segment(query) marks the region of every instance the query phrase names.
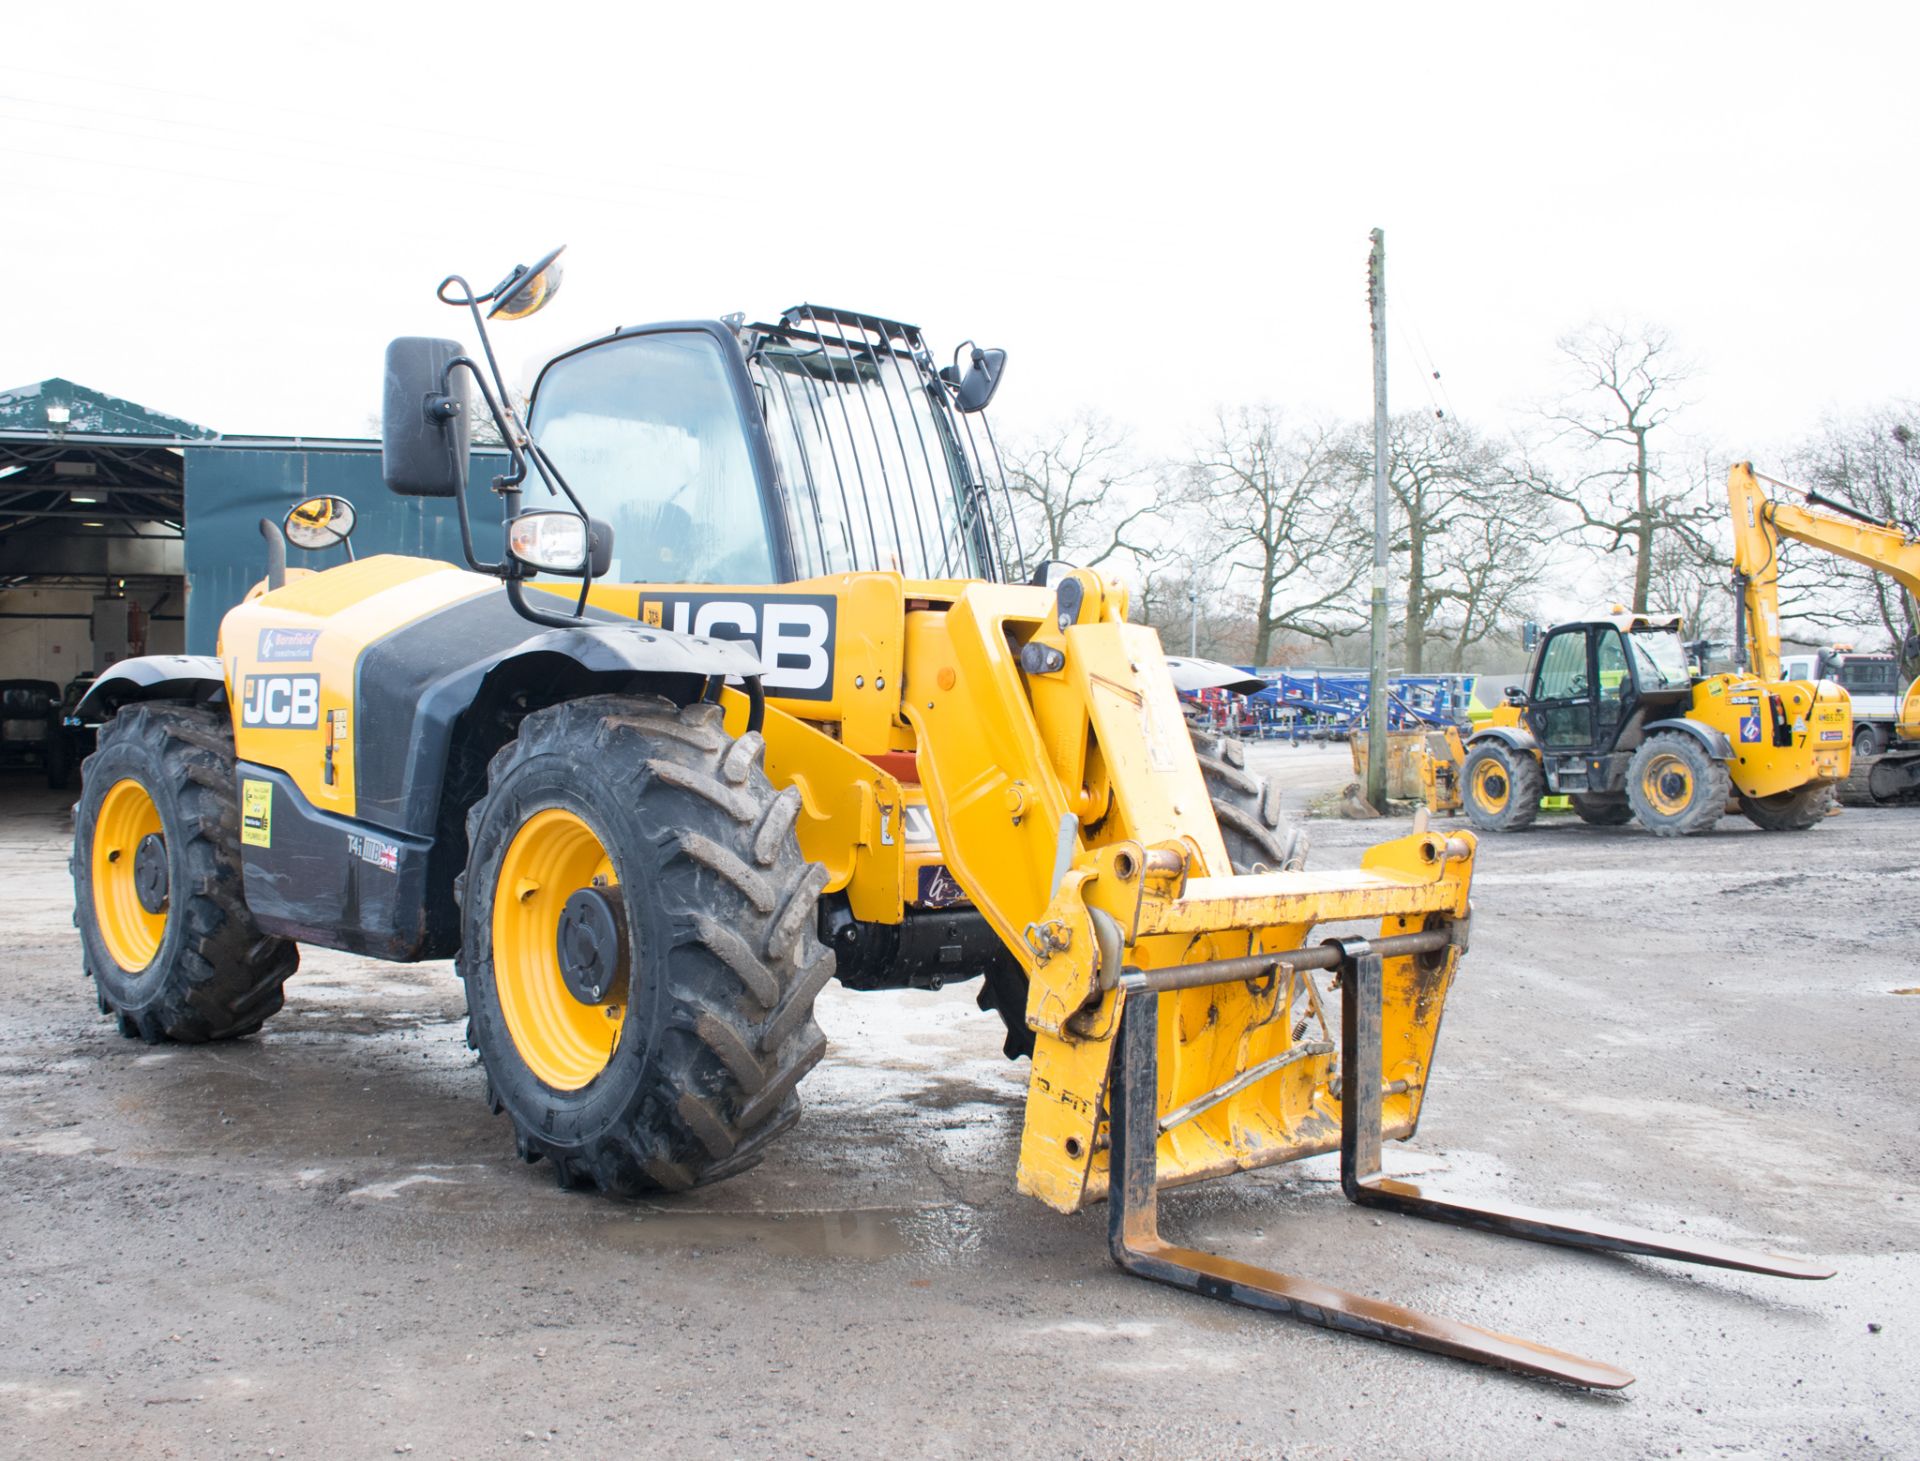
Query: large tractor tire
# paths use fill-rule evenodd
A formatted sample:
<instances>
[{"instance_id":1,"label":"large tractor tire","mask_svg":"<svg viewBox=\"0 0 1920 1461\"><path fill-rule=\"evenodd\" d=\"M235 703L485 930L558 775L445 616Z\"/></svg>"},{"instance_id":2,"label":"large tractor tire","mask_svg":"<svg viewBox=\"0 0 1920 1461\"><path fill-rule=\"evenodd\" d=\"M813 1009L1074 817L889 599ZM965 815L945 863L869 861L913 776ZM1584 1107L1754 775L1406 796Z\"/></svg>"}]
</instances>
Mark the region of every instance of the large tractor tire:
<instances>
[{"instance_id":1,"label":"large tractor tire","mask_svg":"<svg viewBox=\"0 0 1920 1461\"><path fill-rule=\"evenodd\" d=\"M744 1171L799 1115L795 1087L826 1050L812 1007L835 962L817 938L816 904L827 873L802 857L794 828L801 801L795 788L776 793L764 773L760 735L728 736L717 705L676 706L652 697L594 696L533 713L490 766L488 791L468 816L469 864L462 882L463 948L459 963L469 1003L469 1039L485 1067L490 1105L511 1118L522 1158L550 1161L560 1184L620 1194L685 1189Z\"/></svg>"},{"instance_id":2,"label":"large tractor tire","mask_svg":"<svg viewBox=\"0 0 1920 1461\"><path fill-rule=\"evenodd\" d=\"M1280 789L1263 776L1248 769L1243 743L1189 723L1193 744L1234 872L1298 870L1304 867L1309 845L1308 833L1280 812Z\"/></svg>"},{"instance_id":3,"label":"large tractor tire","mask_svg":"<svg viewBox=\"0 0 1920 1461\"><path fill-rule=\"evenodd\" d=\"M1594 826L1619 826L1631 823L1634 818L1633 808L1624 796L1576 793L1570 796L1571 807L1582 821Z\"/></svg>"},{"instance_id":4,"label":"large tractor tire","mask_svg":"<svg viewBox=\"0 0 1920 1461\"><path fill-rule=\"evenodd\" d=\"M156 702L128 707L103 726L75 811L75 841L70 866L75 888L75 921L102 1011L116 1017L122 1034L155 1043L167 1039L193 1044L250 1034L283 1005L282 985L299 965L296 944L261 933L245 904L239 845L240 821L231 728L224 713L209 707Z\"/></svg>"},{"instance_id":5,"label":"large tractor tire","mask_svg":"<svg viewBox=\"0 0 1920 1461\"><path fill-rule=\"evenodd\" d=\"M1536 756L1498 741L1485 741L1469 750L1462 771L1462 804L1476 829L1492 832L1514 832L1532 825L1537 816L1540 800L1546 793L1544 773Z\"/></svg>"},{"instance_id":6,"label":"large tractor tire","mask_svg":"<svg viewBox=\"0 0 1920 1461\"><path fill-rule=\"evenodd\" d=\"M1739 793L1737 800L1742 812L1756 825L1767 831L1805 831L1824 820L1835 803L1835 787L1830 783L1816 783L1787 792L1765 797L1750 797Z\"/></svg>"},{"instance_id":7,"label":"large tractor tire","mask_svg":"<svg viewBox=\"0 0 1920 1461\"><path fill-rule=\"evenodd\" d=\"M1727 765L1710 754L1700 741L1686 733L1669 731L1650 734L1633 755L1627 770L1627 794L1637 820L1656 835L1668 837L1694 835L1711 829L1725 811L1731 794L1731 780Z\"/></svg>"}]
</instances>

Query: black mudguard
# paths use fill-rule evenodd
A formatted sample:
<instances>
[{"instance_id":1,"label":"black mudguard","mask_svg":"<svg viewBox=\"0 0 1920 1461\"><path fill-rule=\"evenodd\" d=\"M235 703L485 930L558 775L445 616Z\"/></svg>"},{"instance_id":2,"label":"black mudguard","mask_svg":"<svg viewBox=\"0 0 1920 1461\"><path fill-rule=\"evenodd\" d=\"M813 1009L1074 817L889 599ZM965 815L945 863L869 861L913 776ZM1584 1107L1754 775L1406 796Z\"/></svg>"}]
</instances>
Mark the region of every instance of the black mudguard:
<instances>
[{"instance_id":1,"label":"black mudguard","mask_svg":"<svg viewBox=\"0 0 1920 1461\"><path fill-rule=\"evenodd\" d=\"M75 716L88 724L101 724L124 705L144 700L178 700L199 703L223 703L226 691L224 673L218 657L193 655L157 655L124 660L110 667L96 679L75 707Z\"/></svg>"}]
</instances>

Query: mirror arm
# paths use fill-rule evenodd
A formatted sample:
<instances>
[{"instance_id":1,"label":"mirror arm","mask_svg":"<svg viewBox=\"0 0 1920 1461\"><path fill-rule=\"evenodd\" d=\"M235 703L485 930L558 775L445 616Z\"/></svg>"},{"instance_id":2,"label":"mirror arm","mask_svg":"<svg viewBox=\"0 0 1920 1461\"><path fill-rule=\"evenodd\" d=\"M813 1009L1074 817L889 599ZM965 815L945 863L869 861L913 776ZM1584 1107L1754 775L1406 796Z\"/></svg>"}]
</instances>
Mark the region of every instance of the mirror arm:
<instances>
[{"instance_id":1,"label":"mirror arm","mask_svg":"<svg viewBox=\"0 0 1920 1461\"><path fill-rule=\"evenodd\" d=\"M590 543L592 531L592 517L559 470L538 444L529 440L528 451L535 467L552 494L558 483L558 489L586 525ZM575 610L576 617L583 617L588 600L588 594L594 580L590 550Z\"/></svg>"},{"instance_id":2,"label":"mirror arm","mask_svg":"<svg viewBox=\"0 0 1920 1461\"><path fill-rule=\"evenodd\" d=\"M559 613L536 606L529 602L525 594L524 580L518 577L509 577L506 581L506 590L511 606L525 618L535 623L550 627L577 628L583 621L578 615Z\"/></svg>"},{"instance_id":3,"label":"mirror arm","mask_svg":"<svg viewBox=\"0 0 1920 1461\"><path fill-rule=\"evenodd\" d=\"M476 363L469 356L461 355L448 362L443 378L441 399L433 408L437 413L453 405L450 388L453 371L463 368L474 378L493 418L508 440L510 453L514 450L500 412ZM503 577L510 570L507 561L492 562L481 560L476 551L466 493L463 489L455 495L463 554L469 567L475 571ZM500 489L502 479L496 479L495 490ZM519 476L525 476L523 467Z\"/></svg>"}]
</instances>

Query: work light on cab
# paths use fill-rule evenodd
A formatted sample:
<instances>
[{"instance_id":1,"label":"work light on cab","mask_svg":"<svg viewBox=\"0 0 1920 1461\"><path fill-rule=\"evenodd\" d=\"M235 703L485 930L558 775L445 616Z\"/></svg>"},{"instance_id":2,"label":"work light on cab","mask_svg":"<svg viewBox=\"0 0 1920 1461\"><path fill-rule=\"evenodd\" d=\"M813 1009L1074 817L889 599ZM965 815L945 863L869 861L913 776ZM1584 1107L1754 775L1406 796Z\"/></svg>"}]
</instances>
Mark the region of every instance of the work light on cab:
<instances>
[{"instance_id":1,"label":"work light on cab","mask_svg":"<svg viewBox=\"0 0 1920 1461\"><path fill-rule=\"evenodd\" d=\"M602 527L598 533L590 533L587 521L578 515L562 511L535 511L522 514L511 521L508 530L508 549L514 558L527 565L551 573L572 576L583 575L588 565L590 540L599 538L610 546L610 534Z\"/></svg>"}]
</instances>

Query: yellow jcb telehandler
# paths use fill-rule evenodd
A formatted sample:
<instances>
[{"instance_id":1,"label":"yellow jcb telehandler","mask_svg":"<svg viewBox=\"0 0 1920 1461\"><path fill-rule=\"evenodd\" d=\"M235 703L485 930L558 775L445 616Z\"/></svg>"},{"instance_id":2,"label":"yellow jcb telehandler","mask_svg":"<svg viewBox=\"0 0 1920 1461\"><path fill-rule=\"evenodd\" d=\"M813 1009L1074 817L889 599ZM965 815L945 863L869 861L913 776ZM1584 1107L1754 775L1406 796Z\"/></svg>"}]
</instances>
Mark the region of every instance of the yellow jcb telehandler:
<instances>
[{"instance_id":1,"label":"yellow jcb telehandler","mask_svg":"<svg viewBox=\"0 0 1920 1461\"><path fill-rule=\"evenodd\" d=\"M449 340L402 338L386 354L383 470L393 491L455 500L469 566L384 554L295 577L270 553L267 581L223 619L217 656L135 659L100 677L85 708L104 723L76 814L73 872L81 940L101 1005L129 1036L194 1042L246 1035L277 1009L300 942L399 961L456 957L490 1106L562 1184L621 1194L683 1190L747 1168L800 1113L795 1089L826 1048L812 1006L826 979L869 990L977 978L1030 1067L1018 1186L1063 1213L1106 1196L1112 1256L1131 1273L1326 1326L1591 1387L1629 1383L1613 1366L1169 1244L1155 1226L1159 1189L1336 1150L1354 1202L1540 1241L1814 1278L1829 1271L1797 1260L1456 1201L1381 1175L1381 1142L1411 1136L1423 1109L1442 1011L1467 939L1474 838L1418 830L1371 849L1357 872L1303 872L1260 780L1221 746L1196 756L1156 634L1127 620L1125 594L1093 571L1024 563L982 412L1003 376L1004 353L972 348L941 368L915 327L857 311L800 306L767 323L698 321L622 329L562 354L541 369L524 424L491 367ZM504 530L482 551L467 500L469 395L475 384L512 460L496 483ZM511 319L545 303L557 278L551 256L482 293L453 276L439 290L487 339L482 309ZM299 505L286 532L299 545L336 541L352 522L348 503ZM521 490L536 475L551 495L529 509Z\"/></svg>"},{"instance_id":2,"label":"yellow jcb telehandler","mask_svg":"<svg viewBox=\"0 0 1920 1461\"><path fill-rule=\"evenodd\" d=\"M1484 831L1518 831L1534 823L1542 796L1567 794L1578 817L1594 825L1638 823L1659 836L1692 835L1711 829L1733 801L1755 825L1770 831L1806 830L1826 817L1851 758L1851 724L1846 693L1831 684L1778 680L1778 673L1693 674L1677 619L1615 609L1606 614L1554 626L1537 643L1525 678L1468 738L1457 777L1437 779L1433 796L1456 792L1474 826Z\"/></svg>"}]
</instances>

